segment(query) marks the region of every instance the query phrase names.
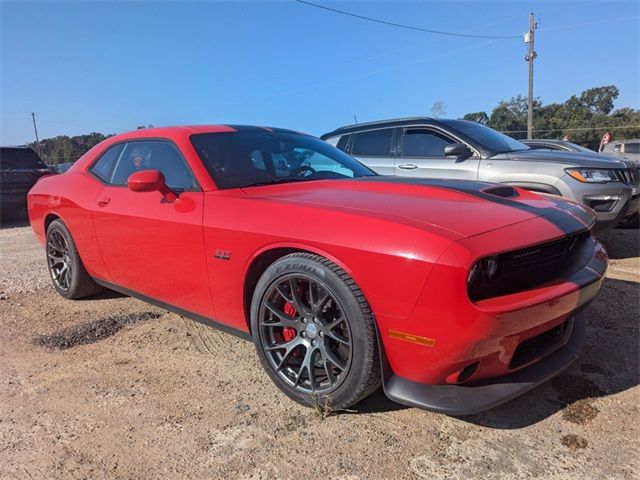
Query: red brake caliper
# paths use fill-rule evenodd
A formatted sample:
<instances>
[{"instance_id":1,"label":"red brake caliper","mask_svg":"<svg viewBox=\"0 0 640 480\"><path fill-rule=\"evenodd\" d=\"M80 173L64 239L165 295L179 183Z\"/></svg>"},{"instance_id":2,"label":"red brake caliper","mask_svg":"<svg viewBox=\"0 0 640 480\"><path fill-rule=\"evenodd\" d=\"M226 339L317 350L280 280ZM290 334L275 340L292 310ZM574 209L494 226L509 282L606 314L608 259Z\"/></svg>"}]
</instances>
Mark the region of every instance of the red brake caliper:
<instances>
[{"instance_id":1,"label":"red brake caliper","mask_svg":"<svg viewBox=\"0 0 640 480\"><path fill-rule=\"evenodd\" d=\"M284 327L282 334L285 341L289 341L293 340L296 336L296 330L291 327ZM297 313L295 309L292 304L287 302L284 306L283 310L285 314L294 317Z\"/></svg>"}]
</instances>

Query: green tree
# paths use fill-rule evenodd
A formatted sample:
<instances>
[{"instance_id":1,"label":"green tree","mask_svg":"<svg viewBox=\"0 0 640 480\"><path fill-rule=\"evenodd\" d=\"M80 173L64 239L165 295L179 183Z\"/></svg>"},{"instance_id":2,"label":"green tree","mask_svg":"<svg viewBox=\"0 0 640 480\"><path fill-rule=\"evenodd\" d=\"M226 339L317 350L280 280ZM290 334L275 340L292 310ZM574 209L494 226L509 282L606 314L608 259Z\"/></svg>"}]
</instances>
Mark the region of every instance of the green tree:
<instances>
[{"instance_id":1,"label":"green tree","mask_svg":"<svg viewBox=\"0 0 640 480\"><path fill-rule=\"evenodd\" d=\"M528 103L526 98L522 96L516 96L507 101L501 101L491 114L489 120L489 126L497 130L513 132L514 138L525 138L527 127L527 108ZM534 110L541 107L541 103L538 99L534 99Z\"/></svg>"},{"instance_id":2,"label":"green tree","mask_svg":"<svg viewBox=\"0 0 640 480\"><path fill-rule=\"evenodd\" d=\"M94 146L112 135L105 135L101 133L93 132L88 134L71 137L65 136L59 136L41 140L40 143L40 152L43 160L47 163L52 164L56 164L76 161L81 156ZM28 145L35 150L37 146L33 143Z\"/></svg>"},{"instance_id":3,"label":"green tree","mask_svg":"<svg viewBox=\"0 0 640 480\"><path fill-rule=\"evenodd\" d=\"M483 125L488 125L489 123L489 117L486 112L482 111L478 112L470 113L464 115L463 119L466 120L473 121L477 123L479 123Z\"/></svg>"},{"instance_id":4,"label":"green tree","mask_svg":"<svg viewBox=\"0 0 640 480\"><path fill-rule=\"evenodd\" d=\"M591 88L571 97L564 102L545 105L537 98L534 102L534 138L563 138L566 134L570 140L596 150L605 131L610 131L614 139L640 137L640 110L627 107L614 110L614 104L619 95L619 89L614 85ZM507 101L502 101L493 109L486 122L486 113L482 112L471 113L464 116L465 119L484 124L517 138L525 138L527 126L527 98L520 96L516 96Z\"/></svg>"}]
</instances>

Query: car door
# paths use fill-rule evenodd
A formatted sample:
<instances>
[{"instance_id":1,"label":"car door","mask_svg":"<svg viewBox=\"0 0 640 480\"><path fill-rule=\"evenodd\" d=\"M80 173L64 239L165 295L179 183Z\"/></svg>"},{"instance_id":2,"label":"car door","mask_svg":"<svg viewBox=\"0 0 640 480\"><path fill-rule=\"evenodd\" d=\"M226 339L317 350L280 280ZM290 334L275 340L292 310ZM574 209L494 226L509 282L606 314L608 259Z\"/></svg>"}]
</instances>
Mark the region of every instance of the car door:
<instances>
[{"instance_id":1,"label":"car door","mask_svg":"<svg viewBox=\"0 0 640 480\"><path fill-rule=\"evenodd\" d=\"M459 141L439 130L427 127L408 127L402 129L399 144L399 154L395 159L395 174L400 176L459 179L476 180L479 164L479 157L475 154L468 158L464 159L444 155L445 147L450 144L459 143Z\"/></svg>"},{"instance_id":2,"label":"car door","mask_svg":"<svg viewBox=\"0 0 640 480\"><path fill-rule=\"evenodd\" d=\"M129 142L114 146L115 155L108 150L89 171L104 183L104 187L97 197L92 209L92 216L99 247L112 280L117 285L160 302L168 304L208 317L214 317L206 266L202 223L204 198L190 169L176 146L167 140L145 140ZM127 178L137 170L158 170L163 173L168 187L179 195L173 202L158 191L134 192L126 187Z\"/></svg>"},{"instance_id":3,"label":"car door","mask_svg":"<svg viewBox=\"0 0 640 480\"><path fill-rule=\"evenodd\" d=\"M348 151L362 163L373 170L377 173L383 175L394 175L394 160L393 155L396 153L392 147L395 143L396 128L382 128L351 134L350 142L347 146Z\"/></svg>"}]
</instances>

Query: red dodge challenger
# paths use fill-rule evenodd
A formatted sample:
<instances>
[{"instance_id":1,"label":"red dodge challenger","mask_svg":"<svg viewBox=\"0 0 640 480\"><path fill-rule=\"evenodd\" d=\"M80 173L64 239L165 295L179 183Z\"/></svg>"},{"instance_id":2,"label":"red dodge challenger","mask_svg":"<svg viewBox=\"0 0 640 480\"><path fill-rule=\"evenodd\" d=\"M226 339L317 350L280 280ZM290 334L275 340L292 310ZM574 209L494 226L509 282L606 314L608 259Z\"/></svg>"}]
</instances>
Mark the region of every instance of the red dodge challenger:
<instances>
[{"instance_id":1,"label":"red dodge challenger","mask_svg":"<svg viewBox=\"0 0 640 480\"><path fill-rule=\"evenodd\" d=\"M589 234L595 218L591 211L577 204L502 185L452 180L409 179L379 176L343 152L314 137L284 129L221 125L146 129L112 137L93 148L62 175L43 178L31 189L28 199L31 226L44 247L54 288L65 298L74 299L94 294L106 286L243 338L252 339L264 369L280 389L295 401L347 408L383 386L385 394L395 402L450 414L470 414L496 406L542 383L566 368L579 354L585 331L584 307L597 295L607 266L606 250Z\"/></svg>"}]
</instances>

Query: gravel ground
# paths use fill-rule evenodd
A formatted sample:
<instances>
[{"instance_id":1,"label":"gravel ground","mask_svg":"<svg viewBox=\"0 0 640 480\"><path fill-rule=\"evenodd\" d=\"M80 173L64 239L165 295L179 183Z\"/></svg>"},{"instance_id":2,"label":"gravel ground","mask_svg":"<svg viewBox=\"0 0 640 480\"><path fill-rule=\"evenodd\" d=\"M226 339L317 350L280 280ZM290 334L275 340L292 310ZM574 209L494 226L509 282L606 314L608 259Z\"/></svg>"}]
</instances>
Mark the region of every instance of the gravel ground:
<instances>
[{"instance_id":1,"label":"gravel ground","mask_svg":"<svg viewBox=\"0 0 640 480\"><path fill-rule=\"evenodd\" d=\"M601 295L587 310L590 326L583 355L569 371L520 398L483 414L456 418L392 404L379 392L350 411L324 415L291 402L273 386L261 369L251 344L127 297L109 292L85 301L65 301L49 285L43 252L27 226L0 229L0 252L3 269L0 292L0 478L190 478L289 479L483 478L638 479L640 470L639 373L639 301L640 263L638 231L616 230L607 235L606 244L613 259Z\"/></svg>"}]
</instances>

